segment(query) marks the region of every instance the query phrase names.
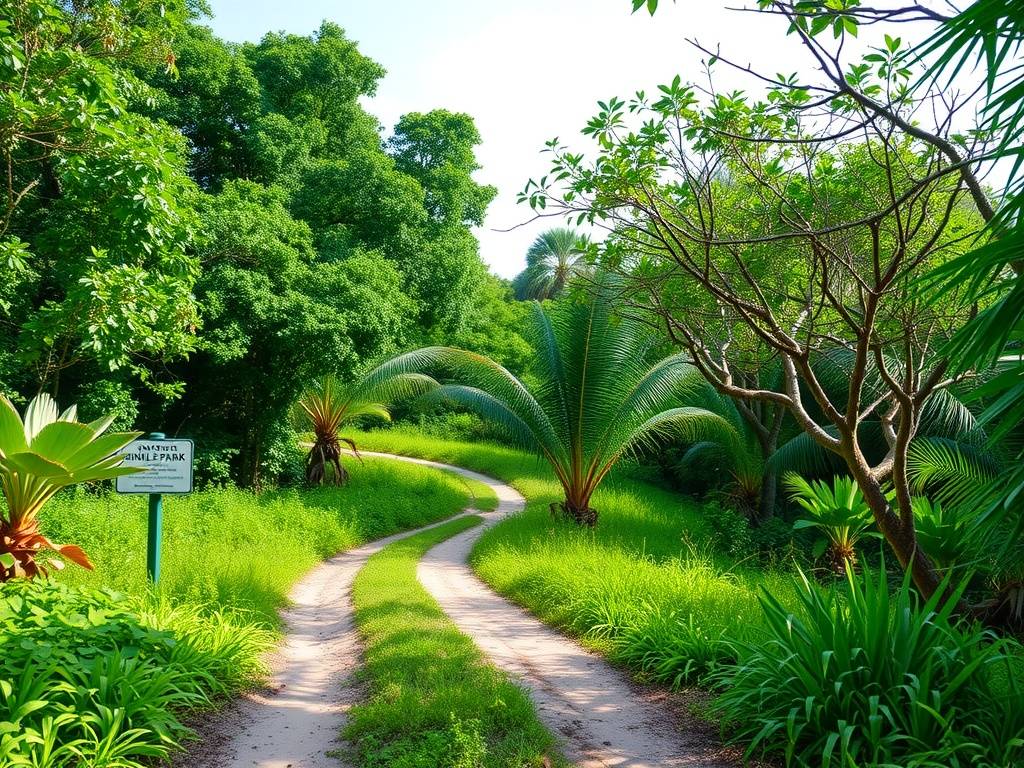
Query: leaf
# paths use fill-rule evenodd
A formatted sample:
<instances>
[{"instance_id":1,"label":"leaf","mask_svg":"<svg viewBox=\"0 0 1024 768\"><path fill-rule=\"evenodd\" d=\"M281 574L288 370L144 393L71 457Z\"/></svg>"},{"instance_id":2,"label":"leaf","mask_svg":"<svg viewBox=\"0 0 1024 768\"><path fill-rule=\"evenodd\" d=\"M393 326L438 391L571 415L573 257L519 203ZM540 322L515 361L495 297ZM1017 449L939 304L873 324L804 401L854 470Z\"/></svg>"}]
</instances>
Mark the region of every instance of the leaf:
<instances>
[{"instance_id":1,"label":"leaf","mask_svg":"<svg viewBox=\"0 0 1024 768\"><path fill-rule=\"evenodd\" d=\"M61 545L55 549L64 557L86 569L93 571L94 567L84 551L78 545Z\"/></svg>"},{"instance_id":2,"label":"leaf","mask_svg":"<svg viewBox=\"0 0 1024 768\"><path fill-rule=\"evenodd\" d=\"M0 394L0 457L13 453L17 453L27 450L27 443L25 437L25 430L20 416L9 399Z\"/></svg>"}]
</instances>

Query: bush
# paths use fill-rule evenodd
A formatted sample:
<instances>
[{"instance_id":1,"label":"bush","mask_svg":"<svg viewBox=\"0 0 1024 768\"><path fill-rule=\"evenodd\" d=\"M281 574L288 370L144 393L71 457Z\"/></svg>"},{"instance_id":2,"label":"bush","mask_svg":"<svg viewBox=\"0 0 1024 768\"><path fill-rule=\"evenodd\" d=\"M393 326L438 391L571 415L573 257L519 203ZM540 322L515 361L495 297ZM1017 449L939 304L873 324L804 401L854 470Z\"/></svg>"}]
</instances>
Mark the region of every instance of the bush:
<instances>
[{"instance_id":1,"label":"bush","mask_svg":"<svg viewBox=\"0 0 1024 768\"><path fill-rule=\"evenodd\" d=\"M715 500L704 504L701 509L711 531L714 543L721 551L728 554L737 559L750 555L754 549L752 533L747 518L731 507L723 506Z\"/></svg>"},{"instance_id":2,"label":"bush","mask_svg":"<svg viewBox=\"0 0 1024 768\"><path fill-rule=\"evenodd\" d=\"M724 690L714 706L738 740L749 741L748 756L756 751L785 758L786 765L847 766L900 766L904 768L1004 768L1024 761L1024 692L1015 681L1013 665L1021 647L972 625L961 624L951 615L959 594L940 606L937 598L921 604L907 581L892 596L884 564L877 575L847 575L847 593L825 590L803 578L797 589L801 609L797 616L768 593L761 600L768 629L767 638L736 642L739 664L716 675Z\"/></svg>"},{"instance_id":3,"label":"bush","mask_svg":"<svg viewBox=\"0 0 1024 768\"><path fill-rule=\"evenodd\" d=\"M19 580L0 586L0 765L29 765L47 768L84 765L139 766L167 756L187 730L178 718L184 710L210 705L211 698L247 686L260 671L254 660L272 644L273 636L267 631L232 621L224 614L205 615L195 608L156 606L142 615L131 608L135 604L108 590L73 589L53 582Z\"/></svg>"}]
</instances>

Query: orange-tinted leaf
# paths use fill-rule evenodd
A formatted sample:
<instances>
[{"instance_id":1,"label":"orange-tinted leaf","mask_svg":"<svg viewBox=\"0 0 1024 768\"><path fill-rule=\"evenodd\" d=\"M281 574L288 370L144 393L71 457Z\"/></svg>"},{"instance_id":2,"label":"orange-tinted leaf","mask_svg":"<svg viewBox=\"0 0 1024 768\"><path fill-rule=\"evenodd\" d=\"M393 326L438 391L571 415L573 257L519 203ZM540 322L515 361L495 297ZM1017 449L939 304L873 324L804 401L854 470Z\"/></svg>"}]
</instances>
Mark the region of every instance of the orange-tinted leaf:
<instances>
[{"instance_id":1,"label":"orange-tinted leaf","mask_svg":"<svg viewBox=\"0 0 1024 768\"><path fill-rule=\"evenodd\" d=\"M76 545L63 545L56 548L61 555L84 568L93 571L94 567L84 551Z\"/></svg>"}]
</instances>

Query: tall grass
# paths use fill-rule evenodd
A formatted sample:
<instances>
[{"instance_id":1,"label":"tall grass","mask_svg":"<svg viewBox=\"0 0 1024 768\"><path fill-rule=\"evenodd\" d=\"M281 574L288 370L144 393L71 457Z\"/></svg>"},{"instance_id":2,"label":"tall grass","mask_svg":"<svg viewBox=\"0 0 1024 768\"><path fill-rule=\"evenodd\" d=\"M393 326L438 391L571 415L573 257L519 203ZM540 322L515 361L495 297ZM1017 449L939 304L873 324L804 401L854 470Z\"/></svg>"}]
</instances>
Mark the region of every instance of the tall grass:
<instances>
[{"instance_id":1,"label":"tall grass","mask_svg":"<svg viewBox=\"0 0 1024 768\"><path fill-rule=\"evenodd\" d=\"M165 496L160 598L252 612L253 620L272 627L293 583L314 564L338 552L403 529L413 528L459 512L468 502L471 491L460 478L428 468L368 457L363 465L355 467L349 486L270 492L260 495L237 489L211 490L184 496ZM91 495L81 492L57 498L43 513L44 529L53 539L81 544L97 567L93 573L69 566L58 578L65 583L109 587L128 594L141 595L149 592L146 574L146 496Z\"/></svg>"},{"instance_id":2,"label":"tall grass","mask_svg":"<svg viewBox=\"0 0 1024 768\"><path fill-rule=\"evenodd\" d=\"M479 517L464 517L398 542L373 555L354 581L353 592L357 625L364 638L366 671L370 689L369 699L352 710L346 734L356 744L360 765L370 768L417 768L436 765L448 768L522 768L542 765L553 750L554 739L539 722L527 695L500 671L486 663L471 639L459 632L417 580L415 567L425 552L435 544L481 522Z\"/></svg>"}]
</instances>

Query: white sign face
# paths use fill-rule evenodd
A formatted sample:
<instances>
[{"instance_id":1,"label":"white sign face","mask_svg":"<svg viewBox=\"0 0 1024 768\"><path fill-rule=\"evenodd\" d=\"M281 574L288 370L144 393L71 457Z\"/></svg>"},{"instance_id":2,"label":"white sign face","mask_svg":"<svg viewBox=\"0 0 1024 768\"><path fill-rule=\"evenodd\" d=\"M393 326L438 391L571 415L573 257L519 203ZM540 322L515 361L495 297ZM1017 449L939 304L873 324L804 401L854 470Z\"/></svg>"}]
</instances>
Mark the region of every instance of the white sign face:
<instances>
[{"instance_id":1,"label":"white sign face","mask_svg":"<svg viewBox=\"0 0 1024 768\"><path fill-rule=\"evenodd\" d=\"M186 439L142 439L131 442L121 453L124 457L123 466L143 467L146 471L116 478L116 489L118 493L139 494L163 494L188 493L192 491L193 479L192 467L194 450L192 440Z\"/></svg>"}]
</instances>

